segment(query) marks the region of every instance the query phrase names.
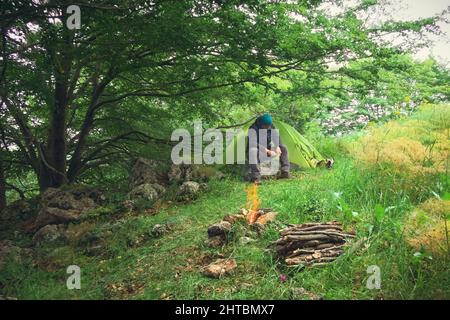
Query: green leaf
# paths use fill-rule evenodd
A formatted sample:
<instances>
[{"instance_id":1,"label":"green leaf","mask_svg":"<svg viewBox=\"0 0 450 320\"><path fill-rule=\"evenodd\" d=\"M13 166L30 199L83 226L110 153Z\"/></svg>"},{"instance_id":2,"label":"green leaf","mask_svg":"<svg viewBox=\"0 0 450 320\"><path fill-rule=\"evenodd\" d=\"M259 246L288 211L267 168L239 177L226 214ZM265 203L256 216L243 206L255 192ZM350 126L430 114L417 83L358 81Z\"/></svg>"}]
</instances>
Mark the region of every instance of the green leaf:
<instances>
[{"instance_id":1,"label":"green leaf","mask_svg":"<svg viewBox=\"0 0 450 320\"><path fill-rule=\"evenodd\" d=\"M378 203L375 207L374 213L375 221L378 224L380 224L384 217L386 212L384 207L379 204Z\"/></svg>"}]
</instances>

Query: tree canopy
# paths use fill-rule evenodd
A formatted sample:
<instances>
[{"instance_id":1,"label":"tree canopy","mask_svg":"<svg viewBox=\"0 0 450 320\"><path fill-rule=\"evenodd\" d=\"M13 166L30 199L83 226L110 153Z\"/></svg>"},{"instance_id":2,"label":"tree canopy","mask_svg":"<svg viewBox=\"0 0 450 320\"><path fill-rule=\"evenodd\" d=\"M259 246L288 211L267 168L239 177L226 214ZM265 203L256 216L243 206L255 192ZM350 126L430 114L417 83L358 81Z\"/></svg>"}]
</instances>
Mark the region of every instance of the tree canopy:
<instances>
[{"instance_id":1,"label":"tree canopy","mask_svg":"<svg viewBox=\"0 0 450 320\"><path fill-rule=\"evenodd\" d=\"M387 33L420 33L434 24L434 18L406 23L389 22L375 27L367 25L363 18L377 2L365 0L335 15L326 10L327 1L314 0L296 1L202 1L198 0L176 1L162 0L80 1L81 29L68 29L66 22L72 14L67 12L70 1L37 1L13 0L0 4L1 49L0 90L1 168L3 185L11 177L32 172L41 190L77 181L94 168L116 165L132 157L146 145L146 151L156 156L169 144L170 130L199 117L211 125L228 123L239 118L244 107L250 106L251 113L270 109L297 127L309 121L312 115L352 98L349 92L366 99L371 91L389 93L388 103L400 101L414 91L424 99L432 99L436 87L444 88L448 99L448 72L432 62L419 65L403 54L401 49L387 43L382 37Z\"/></svg>"}]
</instances>

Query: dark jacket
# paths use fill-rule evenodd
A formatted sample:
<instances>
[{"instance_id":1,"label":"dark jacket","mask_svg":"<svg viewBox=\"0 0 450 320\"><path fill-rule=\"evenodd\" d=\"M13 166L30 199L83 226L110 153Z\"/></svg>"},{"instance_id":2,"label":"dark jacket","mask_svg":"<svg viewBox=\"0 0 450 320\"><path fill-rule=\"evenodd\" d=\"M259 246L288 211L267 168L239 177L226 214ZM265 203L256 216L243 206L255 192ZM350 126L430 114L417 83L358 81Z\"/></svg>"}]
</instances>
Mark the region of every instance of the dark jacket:
<instances>
[{"instance_id":1,"label":"dark jacket","mask_svg":"<svg viewBox=\"0 0 450 320\"><path fill-rule=\"evenodd\" d=\"M249 132L251 128L252 129L255 130L257 139L257 144L258 148L262 149L266 148L268 149L275 150L278 146L282 144L281 139L278 134L278 130L276 130L275 126L271 125L269 129L267 129L267 144L263 145L262 139L260 130L258 129L263 129L263 124L261 123L261 119L259 116L249 128ZM274 140L273 142L272 139L272 135L274 136ZM247 138L250 137L248 133ZM273 129L273 134L272 132Z\"/></svg>"}]
</instances>

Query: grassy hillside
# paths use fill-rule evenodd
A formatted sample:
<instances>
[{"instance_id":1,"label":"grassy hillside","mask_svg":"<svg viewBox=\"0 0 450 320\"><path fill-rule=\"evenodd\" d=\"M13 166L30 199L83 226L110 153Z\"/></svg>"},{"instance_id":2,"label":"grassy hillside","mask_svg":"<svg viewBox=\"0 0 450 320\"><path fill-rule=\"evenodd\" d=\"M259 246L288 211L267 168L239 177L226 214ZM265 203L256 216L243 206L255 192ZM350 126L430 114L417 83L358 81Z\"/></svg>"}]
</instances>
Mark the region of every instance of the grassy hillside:
<instances>
[{"instance_id":1,"label":"grassy hillside","mask_svg":"<svg viewBox=\"0 0 450 320\"><path fill-rule=\"evenodd\" d=\"M448 106L426 106L412 118L395 121L346 138L316 138L315 144L321 152L336 159L333 170L323 169L295 172L293 179L265 181L258 189L262 207L270 207L279 213L276 223L268 225L260 237L250 234L256 241L244 244L236 241L216 250L204 244L208 225L217 222L227 213L235 213L246 204L245 183L235 176L210 181L208 190L192 203L163 202L155 210L143 210L136 212L122 212L113 202L96 210L80 225L72 226L75 233L85 228L93 230L105 242L94 255L81 245L49 245L38 248L36 260L22 263L9 262L0 274L0 294L25 299L91 298L170 299L306 299L311 297L299 288L326 299L450 299L450 272L448 240L445 235L450 208L448 164L450 115ZM336 261L328 266L303 270L289 269L280 264L268 247L270 242L278 238L278 231L285 223L340 220L345 227L356 231L357 243ZM209 279L199 272L200 267L217 257L234 257L238 265L234 274L218 279ZM72 263L81 267L81 290L66 290L66 267ZM367 268L375 264L381 268L381 290L366 289ZM28 236L11 231L2 236L15 237L23 246L31 243ZM160 236L151 231L154 224L169 224L170 231ZM247 231L237 224L233 231L237 239Z\"/></svg>"}]
</instances>

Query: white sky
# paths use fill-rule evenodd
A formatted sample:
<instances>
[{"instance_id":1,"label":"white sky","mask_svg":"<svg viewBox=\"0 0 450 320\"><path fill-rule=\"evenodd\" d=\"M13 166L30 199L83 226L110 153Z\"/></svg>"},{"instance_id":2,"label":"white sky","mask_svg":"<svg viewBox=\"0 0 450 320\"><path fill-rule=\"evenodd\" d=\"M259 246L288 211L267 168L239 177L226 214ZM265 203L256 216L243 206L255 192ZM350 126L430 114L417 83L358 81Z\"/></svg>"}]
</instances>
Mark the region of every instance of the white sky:
<instances>
[{"instance_id":1,"label":"white sky","mask_svg":"<svg viewBox=\"0 0 450 320\"><path fill-rule=\"evenodd\" d=\"M442 21L438 22L438 26L441 28L442 34L438 35L427 35L432 42L432 44L426 48L423 48L414 56L419 59L425 59L430 56L435 57L440 62L450 67L450 17L449 13L450 9L450 0L387 0L388 4L387 9L394 20L403 21L420 19L437 15L447 9L447 13Z\"/></svg>"},{"instance_id":2,"label":"white sky","mask_svg":"<svg viewBox=\"0 0 450 320\"><path fill-rule=\"evenodd\" d=\"M374 27L388 21L409 21L438 16L445 12L437 24L442 31L439 35L429 32L425 32L422 39L415 38L411 43L417 45L414 49L414 55L417 59L422 60L432 56L442 64L450 68L450 0L379 0L378 5L372 7L367 11L360 11L359 18L363 19L368 27ZM324 3L323 8L332 15L338 15L360 4L362 0L331 0ZM396 45L403 43L402 38L392 35L388 35L382 38ZM422 48L419 44L426 39L426 46Z\"/></svg>"}]
</instances>

